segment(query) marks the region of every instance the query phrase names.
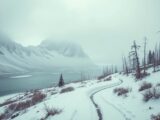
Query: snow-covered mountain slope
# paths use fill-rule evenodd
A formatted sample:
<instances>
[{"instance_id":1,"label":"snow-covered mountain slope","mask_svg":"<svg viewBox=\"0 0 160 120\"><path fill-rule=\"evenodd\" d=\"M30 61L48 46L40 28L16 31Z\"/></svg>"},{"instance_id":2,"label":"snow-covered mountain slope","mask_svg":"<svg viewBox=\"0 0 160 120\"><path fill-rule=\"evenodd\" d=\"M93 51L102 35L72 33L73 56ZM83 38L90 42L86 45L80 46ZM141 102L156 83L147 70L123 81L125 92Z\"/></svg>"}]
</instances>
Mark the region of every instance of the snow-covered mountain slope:
<instances>
[{"instance_id":1,"label":"snow-covered mountain slope","mask_svg":"<svg viewBox=\"0 0 160 120\"><path fill-rule=\"evenodd\" d=\"M68 57L80 57L84 58L87 57L87 56L79 45L73 42L67 41L56 41L50 40L46 40L42 42L39 46L39 47L44 48L51 51L56 51L60 54Z\"/></svg>"},{"instance_id":2,"label":"snow-covered mountain slope","mask_svg":"<svg viewBox=\"0 0 160 120\"><path fill-rule=\"evenodd\" d=\"M151 116L160 114L160 105L159 107L160 98L152 98L146 102L143 99L143 94L149 90L156 88L157 90L156 95L160 87L160 79L159 81L160 72L152 73L152 69L149 70L150 75L144 79L136 82L134 77L131 75L127 76L120 74L116 74L112 75L111 79L107 79L111 77L108 77L101 80L91 80L75 83L71 83L64 86L60 88L56 87L39 90L40 94L45 94L45 96L42 100L32 105L26 103L31 102L30 99L33 99L36 94L33 92L22 93L13 95L5 96L0 98L0 117L9 119L11 118L15 120L31 120L35 119L38 120L43 119L48 120L52 119L53 120L160 120L151 118ZM115 88L127 88L131 88L129 92L121 96L116 95L114 92ZM144 90L145 91L139 91L139 89L144 82L152 83L152 87ZM14 104L21 108L19 109L13 109ZM4 111L8 110L13 110L9 113ZM22 103L19 106L18 103ZM6 114L6 116L3 115Z\"/></svg>"},{"instance_id":3,"label":"snow-covered mountain slope","mask_svg":"<svg viewBox=\"0 0 160 120\"><path fill-rule=\"evenodd\" d=\"M93 62L91 60L84 52L82 48L78 45L74 43L68 42L53 42L50 40L43 41L39 46L35 46L25 47L11 40L5 36L1 34L0 35L0 73L4 73L9 72L35 70L55 70L55 69L68 67L69 68L76 67L78 68L86 66L94 66Z\"/></svg>"}]
</instances>

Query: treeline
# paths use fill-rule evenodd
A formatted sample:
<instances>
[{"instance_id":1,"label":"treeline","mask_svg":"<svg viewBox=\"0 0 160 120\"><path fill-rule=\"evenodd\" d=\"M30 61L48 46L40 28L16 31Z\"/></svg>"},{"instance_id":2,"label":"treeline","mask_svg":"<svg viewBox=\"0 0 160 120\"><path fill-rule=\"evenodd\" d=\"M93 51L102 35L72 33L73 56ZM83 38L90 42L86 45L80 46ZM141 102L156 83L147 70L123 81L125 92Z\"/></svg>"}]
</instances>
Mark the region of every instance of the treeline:
<instances>
[{"instance_id":1,"label":"treeline","mask_svg":"<svg viewBox=\"0 0 160 120\"><path fill-rule=\"evenodd\" d=\"M128 57L122 56L123 68L123 73L127 74L128 75L130 73L134 73L136 78L139 79L143 78L144 77L149 74L146 71L148 68L153 67L153 71L155 72L159 69L157 69L160 64L160 43L159 45L155 45L155 48L153 50L149 50L147 53L147 39L145 36L144 40L144 44L142 46L144 47L142 47L139 45L137 45L136 41L133 41L133 43L131 47L131 51L128 53ZM140 58L139 53L140 47L143 51L143 55L142 59L140 59L141 57Z\"/></svg>"},{"instance_id":2,"label":"treeline","mask_svg":"<svg viewBox=\"0 0 160 120\"><path fill-rule=\"evenodd\" d=\"M114 65L110 66L103 67L102 74L102 75L98 77L99 80L108 76L115 73L118 73L118 69L117 66L112 66Z\"/></svg>"}]
</instances>

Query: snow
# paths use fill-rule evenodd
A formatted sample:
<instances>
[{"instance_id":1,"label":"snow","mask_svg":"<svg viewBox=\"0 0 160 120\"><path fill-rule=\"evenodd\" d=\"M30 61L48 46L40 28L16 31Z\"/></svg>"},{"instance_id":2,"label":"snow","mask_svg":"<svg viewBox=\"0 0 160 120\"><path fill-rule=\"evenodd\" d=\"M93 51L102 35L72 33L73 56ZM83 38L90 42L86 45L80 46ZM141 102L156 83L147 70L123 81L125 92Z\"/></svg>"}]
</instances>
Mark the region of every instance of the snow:
<instances>
[{"instance_id":1,"label":"snow","mask_svg":"<svg viewBox=\"0 0 160 120\"><path fill-rule=\"evenodd\" d=\"M54 41L51 39L47 39L49 40L42 41L42 43L38 46L49 50L57 51L59 54L65 55L63 56L74 57L87 57L86 53L85 53L81 47L81 46L74 42L68 41L55 41L54 39Z\"/></svg>"},{"instance_id":2,"label":"snow","mask_svg":"<svg viewBox=\"0 0 160 120\"><path fill-rule=\"evenodd\" d=\"M47 120L53 119L51 120L98 120L99 118L97 113L96 108L91 99L92 95L94 102L98 105L98 109L101 111L103 120L150 120L150 115L160 113L159 99L155 100L151 100L147 102L143 102L142 97L143 92L139 92L138 90L140 86L144 81L151 82L154 86L158 83L160 83L159 76L160 76L160 72L152 73L151 69L147 72L150 72L150 76L146 77L145 79L136 82L132 75L127 76L120 74L116 74L112 75L112 81L105 81L105 79L101 80L91 80L80 82L67 84L62 88L55 87L39 90L42 92L47 94L47 98L42 102L41 102L36 105L31 107L24 111L20 111L20 115L13 120L39 120L45 116L46 112L44 108L44 104L50 107L61 109L62 111L59 115L51 116ZM125 96L118 96L112 92L117 87L128 87L133 89ZM5 96L0 98L0 104L11 97L12 99L16 99L16 96L23 96L23 93L9 96ZM69 92L65 93L60 93L61 89L68 87L73 87L74 91ZM0 114L5 110L6 106L0 107ZM150 106L153 109L149 109Z\"/></svg>"},{"instance_id":3,"label":"snow","mask_svg":"<svg viewBox=\"0 0 160 120\"><path fill-rule=\"evenodd\" d=\"M0 33L0 53L4 53L0 55L0 62L1 60L0 67L0 74L6 73L25 72L33 70L46 71L55 70L58 68L82 68L87 66L90 67L95 67L94 63L90 59L79 45L71 42L62 42L44 41L38 46L33 46L25 47L11 40L5 36Z\"/></svg>"},{"instance_id":4,"label":"snow","mask_svg":"<svg viewBox=\"0 0 160 120\"><path fill-rule=\"evenodd\" d=\"M39 104L28 109L26 113L16 118L15 119L15 120L19 120L24 119L27 117L28 120L37 119L38 119L42 118L45 114L44 107L44 103L49 106L56 108L62 109L64 111L59 115L54 116L54 120L64 120L64 118L67 120L72 120L70 119L77 120L97 120L98 118L95 107L94 106L90 99L90 95L92 94L93 90L98 90L102 87L103 87L112 83L116 83L118 81L107 82L101 83L97 83L97 80L92 80L90 81L86 81L82 83L72 83L65 86L65 87L69 87L70 86L75 88L76 89L72 92L70 92L62 94L58 93L54 95L50 95L50 93L48 93L48 97L46 98L44 102L40 103ZM54 88L48 88L41 91L48 92L46 91L51 90ZM60 91L60 89L55 87L56 91ZM0 98L3 99L5 98ZM36 112L39 111L38 113Z\"/></svg>"},{"instance_id":5,"label":"snow","mask_svg":"<svg viewBox=\"0 0 160 120\"><path fill-rule=\"evenodd\" d=\"M128 95L128 97L118 97L117 95L113 94L113 90L114 88L103 90L105 91L102 91L95 96L98 103L102 109L102 111L110 114L102 114L104 115L104 119L106 120L108 119L121 120L120 118L124 119L124 118L127 119L132 120L130 119L137 120L150 120L150 116L153 114L158 114L156 113L160 112L160 107L159 102L160 100L152 100L148 102L147 103L143 102L142 93L138 91L138 90L140 86L144 81L149 82L151 82L154 86L159 82L160 84L159 75L160 77L160 73L150 73L152 74L144 79L144 80L136 82L132 75L128 76L121 75L115 76L117 77L122 80L123 80L123 83L117 87L127 87L132 88L132 90ZM116 108L113 110L117 110L121 116L123 116L123 118L121 117L113 118L115 113L117 116L117 113L113 112L110 110L108 110L108 106L112 108ZM149 107L153 107L152 108L150 111Z\"/></svg>"}]
</instances>

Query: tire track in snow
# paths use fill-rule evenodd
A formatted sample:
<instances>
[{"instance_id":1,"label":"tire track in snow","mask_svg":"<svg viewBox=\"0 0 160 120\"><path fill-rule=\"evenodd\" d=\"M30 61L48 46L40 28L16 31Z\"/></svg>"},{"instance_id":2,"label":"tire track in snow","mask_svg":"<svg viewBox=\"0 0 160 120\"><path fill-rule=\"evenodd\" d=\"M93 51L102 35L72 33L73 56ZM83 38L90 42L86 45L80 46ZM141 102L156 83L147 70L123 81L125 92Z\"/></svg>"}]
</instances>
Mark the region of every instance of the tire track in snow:
<instances>
[{"instance_id":1,"label":"tire track in snow","mask_svg":"<svg viewBox=\"0 0 160 120\"><path fill-rule=\"evenodd\" d=\"M126 119L124 120L131 120L131 118L128 118L126 114L119 108L113 104L109 102L103 97L101 95L102 100L106 103L113 107L115 109L122 115L124 115L122 116Z\"/></svg>"},{"instance_id":2,"label":"tire track in snow","mask_svg":"<svg viewBox=\"0 0 160 120\"><path fill-rule=\"evenodd\" d=\"M75 110L72 115L70 120L74 120L75 117L77 113L77 110Z\"/></svg>"},{"instance_id":3,"label":"tire track in snow","mask_svg":"<svg viewBox=\"0 0 160 120\"><path fill-rule=\"evenodd\" d=\"M90 95L90 98L96 109L98 117L99 117L99 120L103 120L103 116L99 106L98 105L95 101L94 98L95 95L103 90L111 88L119 85L123 83L123 80L118 79L120 80L120 82L110 85L107 86L100 89L99 89Z\"/></svg>"},{"instance_id":4,"label":"tire track in snow","mask_svg":"<svg viewBox=\"0 0 160 120\"><path fill-rule=\"evenodd\" d=\"M99 104L95 104L97 103L93 100L95 99L93 98L96 93L94 95L93 93L90 97L90 98L92 102L96 108L97 113L99 118L99 120L103 120L103 117L100 109L98 105Z\"/></svg>"}]
</instances>

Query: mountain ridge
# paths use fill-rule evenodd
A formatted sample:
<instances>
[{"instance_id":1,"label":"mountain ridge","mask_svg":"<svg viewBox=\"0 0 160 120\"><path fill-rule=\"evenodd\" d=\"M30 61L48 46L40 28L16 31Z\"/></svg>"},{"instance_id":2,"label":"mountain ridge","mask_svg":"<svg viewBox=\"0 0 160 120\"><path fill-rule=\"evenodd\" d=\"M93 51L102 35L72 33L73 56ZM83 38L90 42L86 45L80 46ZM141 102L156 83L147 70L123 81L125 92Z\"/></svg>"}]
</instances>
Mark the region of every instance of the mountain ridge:
<instances>
[{"instance_id":1,"label":"mountain ridge","mask_svg":"<svg viewBox=\"0 0 160 120\"><path fill-rule=\"evenodd\" d=\"M0 67L0 73L10 72L17 71L22 71L41 70L47 70L66 67L81 67L81 68L85 66L94 66L94 64L88 56L79 45L71 42L55 41L48 40L44 41L39 45L37 46L33 46L25 47L18 43L12 40L7 37L3 36L0 35L0 62L1 60Z\"/></svg>"}]
</instances>

